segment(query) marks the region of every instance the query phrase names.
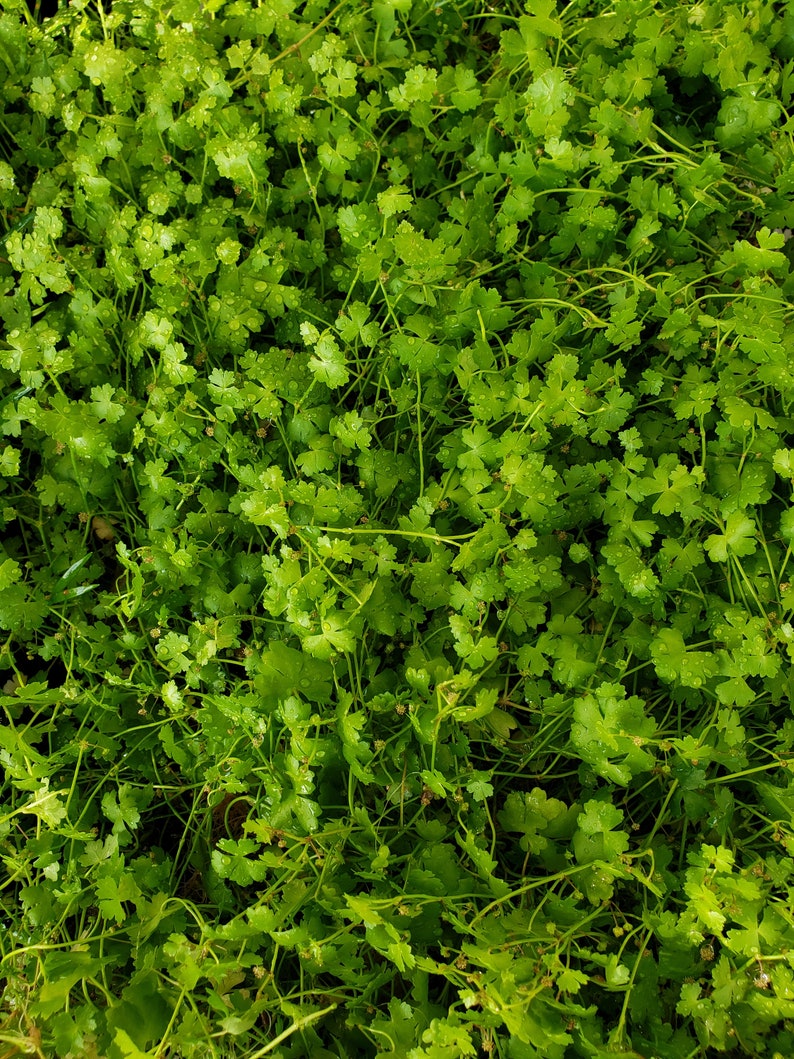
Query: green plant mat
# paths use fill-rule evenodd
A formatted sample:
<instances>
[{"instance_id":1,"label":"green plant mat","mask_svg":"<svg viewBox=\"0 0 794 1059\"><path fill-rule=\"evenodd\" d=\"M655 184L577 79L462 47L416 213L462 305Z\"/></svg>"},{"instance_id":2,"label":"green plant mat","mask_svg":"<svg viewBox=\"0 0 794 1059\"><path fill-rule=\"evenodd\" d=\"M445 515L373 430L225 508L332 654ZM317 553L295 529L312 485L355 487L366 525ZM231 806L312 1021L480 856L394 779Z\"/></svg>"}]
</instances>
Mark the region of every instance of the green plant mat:
<instances>
[{"instance_id":1,"label":"green plant mat","mask_svg":"<svg viewBox=\"0 0 794 1059\"><path fill-rule=\"evenodd\" d=\"M794 1054L793 452L794 340L792 295L794 4L757 0L527 0L345 0L332 9L317 0L75 0L41 21L19 0L5 0L0 15L0 762L3 766L0 817L0 1059L318 1059L338 1057L555 1059L741 1057L779 1059Z\"/></svg>"}]
</instances>

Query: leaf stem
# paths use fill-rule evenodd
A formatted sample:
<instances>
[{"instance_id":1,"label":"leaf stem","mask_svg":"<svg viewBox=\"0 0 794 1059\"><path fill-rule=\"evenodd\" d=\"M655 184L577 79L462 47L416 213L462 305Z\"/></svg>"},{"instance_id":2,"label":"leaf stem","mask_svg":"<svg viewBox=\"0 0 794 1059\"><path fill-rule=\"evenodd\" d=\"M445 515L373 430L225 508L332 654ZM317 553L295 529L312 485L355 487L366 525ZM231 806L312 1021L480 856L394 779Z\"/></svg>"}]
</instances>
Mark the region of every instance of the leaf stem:
<instances>
[{"instance_id":1,"label":"leaf stem","mask_svg":"<svg viewBox=\"0 0 794 1059\"><path fill-rule=\"evenodd\" d=\"M272 65L289 55L298 52L302 46L324 27L345 4L347 0L341 0L324 18L299 40L290 45L271 60ZM256 1059L253 1056L249 1059Z\"/></svg>"},{"instance_id":2,"label":"leaf stem","mask_svg":"<svg viewBox=\"0 0 794 1059\"><path fill-rule=\"evenodd\" d=\"M302 1017L295 1022L261 1049L251 1054L248 1059L261 1059L294 1033L303 1029L307 1026L323 1017L336 1009L339 1004L333 1003L325 1008Z\"/></svg>"}]
</instances>

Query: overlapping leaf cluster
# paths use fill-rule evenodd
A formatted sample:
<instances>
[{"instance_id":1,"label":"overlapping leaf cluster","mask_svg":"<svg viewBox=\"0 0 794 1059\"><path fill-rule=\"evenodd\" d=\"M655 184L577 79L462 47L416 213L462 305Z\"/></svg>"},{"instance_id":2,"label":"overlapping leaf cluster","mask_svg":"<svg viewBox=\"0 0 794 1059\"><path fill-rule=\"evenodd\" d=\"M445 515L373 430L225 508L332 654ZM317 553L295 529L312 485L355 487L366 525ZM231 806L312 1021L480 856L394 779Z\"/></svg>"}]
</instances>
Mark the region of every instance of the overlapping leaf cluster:
<instances>
[{"instance_id":1,"label":"overlapping leaf cluster","mask_svg":"<svg viewBox=\"0 0 794 1059\"><path fill-rule=\"evenodd\" d=\"M792 317L794 10L767 0L482 3L249 0L75 0L41 26L15 1L0 13L0 210L0 423L2 763L3 1054L72 1057L500 1057L786 1055L794 1052L794 782L792 764L794 335Z\"/></svg>"}]
</instances>

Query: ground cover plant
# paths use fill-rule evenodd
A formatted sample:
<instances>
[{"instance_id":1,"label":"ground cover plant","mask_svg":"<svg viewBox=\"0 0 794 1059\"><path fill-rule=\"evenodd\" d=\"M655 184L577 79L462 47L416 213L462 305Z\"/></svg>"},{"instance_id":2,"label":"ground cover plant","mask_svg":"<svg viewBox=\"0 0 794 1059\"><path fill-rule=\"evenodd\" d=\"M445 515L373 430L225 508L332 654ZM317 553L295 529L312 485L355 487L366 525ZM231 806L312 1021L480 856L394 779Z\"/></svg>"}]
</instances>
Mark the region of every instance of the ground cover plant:
<instances>
[{"instance_id":1,"label":"ground cover plant","mask_svg":"<svg viewBox=\"0 0 794 1059\"><path fill-rule=\"evenodd\" d=\"M153 0L73 1L47 20L8 0L0 12L0 410L1 964L0 1056L129 1059L391 1056L395 1059L785 1056L794 1054L793 483L794 332L792 325L794 5L766 0L507 2L399 0Z\"/></svg>"}]
</instances>

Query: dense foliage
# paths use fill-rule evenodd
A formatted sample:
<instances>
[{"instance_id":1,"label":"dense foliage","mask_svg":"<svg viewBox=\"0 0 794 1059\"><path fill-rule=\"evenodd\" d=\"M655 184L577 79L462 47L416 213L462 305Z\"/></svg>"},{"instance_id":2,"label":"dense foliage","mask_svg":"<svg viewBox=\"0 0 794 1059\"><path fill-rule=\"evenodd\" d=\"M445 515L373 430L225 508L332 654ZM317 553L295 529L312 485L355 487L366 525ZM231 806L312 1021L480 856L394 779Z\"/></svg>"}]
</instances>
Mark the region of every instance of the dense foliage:
<instances>
[{"instance_id":1,"label":"dense foliage","mask_svg":"<svg viewBox=\"0 0 794 1059\"><path fill-rule=\"evenodd\" d=\"M510 1059L794 1055L794 562L794 332L792 328L794 5L763 0L527 0L344 0L332 10L316 0L77 0L41 25L19 0L5 0L0 18L0 320L0 516L2 968L0 1055L66 1059L462 1057L488 1053Z\"/></svg>"}]
</instances>

